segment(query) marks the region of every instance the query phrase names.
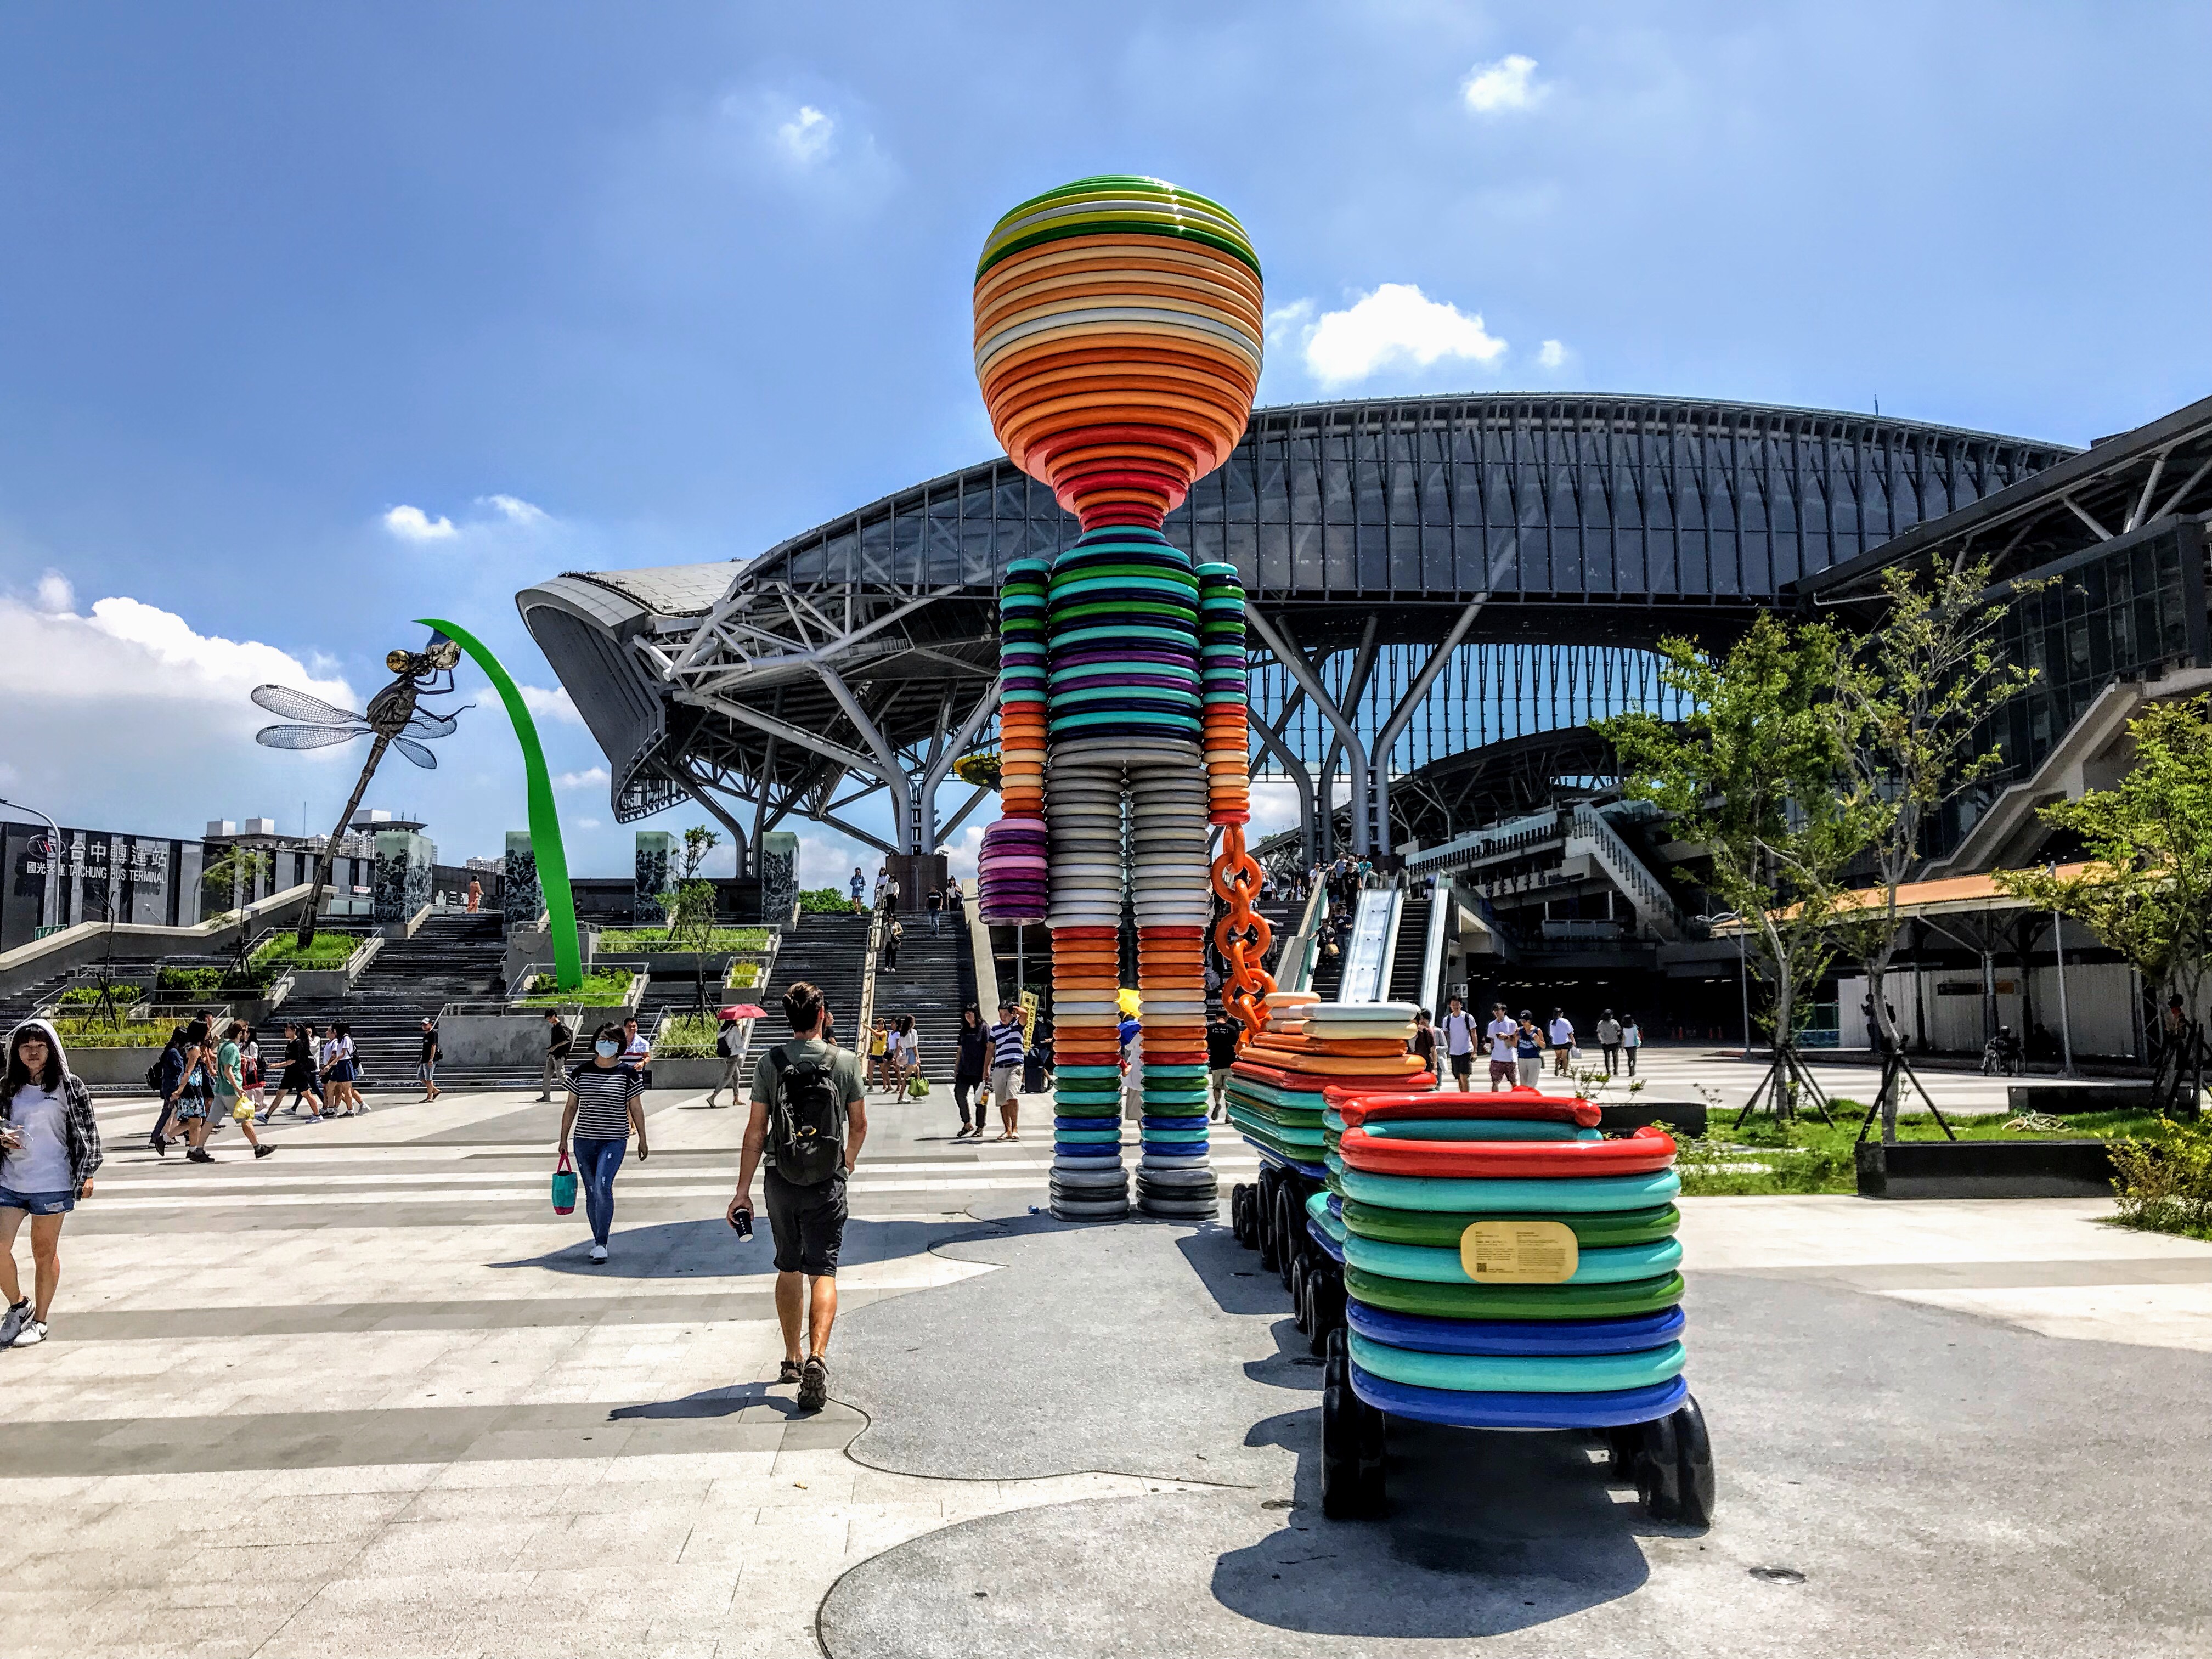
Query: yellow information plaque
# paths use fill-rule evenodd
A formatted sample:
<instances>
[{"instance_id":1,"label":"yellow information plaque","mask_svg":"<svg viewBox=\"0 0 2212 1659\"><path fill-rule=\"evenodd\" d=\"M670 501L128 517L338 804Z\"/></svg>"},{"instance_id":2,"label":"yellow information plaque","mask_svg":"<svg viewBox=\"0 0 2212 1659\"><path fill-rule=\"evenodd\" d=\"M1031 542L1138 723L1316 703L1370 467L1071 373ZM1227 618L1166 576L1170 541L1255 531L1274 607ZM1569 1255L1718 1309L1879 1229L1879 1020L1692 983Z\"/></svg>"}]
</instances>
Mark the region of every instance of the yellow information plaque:
<instances>
[{"instance_id":1,"label":"yellow information plaque","mask_svg":"<svg viewBox=\"0 0 2212 1659\"><path fill-rule=\"evenodd\" d=\"M1571 1279L1578 1264L1578 1244L1573 1231L1562 1222L1539 1220L1480 1220L1468 1225L1461 1237L1462 1270L1477 1283L1554 1284Z\"/></svg>"}]
</instances>

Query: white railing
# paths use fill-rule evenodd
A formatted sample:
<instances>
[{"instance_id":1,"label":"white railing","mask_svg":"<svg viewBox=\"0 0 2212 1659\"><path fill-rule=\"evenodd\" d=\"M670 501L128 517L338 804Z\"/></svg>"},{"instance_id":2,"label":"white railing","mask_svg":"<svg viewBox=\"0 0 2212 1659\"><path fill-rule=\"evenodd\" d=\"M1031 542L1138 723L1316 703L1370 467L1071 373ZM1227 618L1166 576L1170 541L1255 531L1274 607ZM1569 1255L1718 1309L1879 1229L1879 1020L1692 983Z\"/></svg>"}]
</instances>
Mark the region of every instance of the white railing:
<instances>
[{"instance_id":1,"label":"white railing","mask_svg":"<svg viewBox=\"0 0 2212 1659\"><path fill-rule=\"evenodd\" d=\"M1680 939L1688 932L1688 922L1680 908L1604 816L1587 805L1577 805L1572 811L1573 839L1580 839L1649 926L1668 939Z\"/></svg>"}]
</instances>

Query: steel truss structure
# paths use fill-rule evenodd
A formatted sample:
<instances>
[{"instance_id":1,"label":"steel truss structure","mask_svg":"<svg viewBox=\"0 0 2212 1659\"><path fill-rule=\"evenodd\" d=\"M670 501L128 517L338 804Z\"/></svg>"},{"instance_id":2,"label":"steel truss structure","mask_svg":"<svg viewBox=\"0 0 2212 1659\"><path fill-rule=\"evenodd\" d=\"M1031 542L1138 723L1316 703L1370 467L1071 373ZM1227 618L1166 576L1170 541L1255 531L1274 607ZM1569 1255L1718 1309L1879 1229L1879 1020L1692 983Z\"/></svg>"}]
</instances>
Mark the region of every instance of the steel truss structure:
<instances>
[{"instance_id":1,"label":"steel truss structure","mask_svg":"<svg viewBox=\"0 0 2212 1659\"><path fill-rule=\"evenodd\" d=\"M1167 534L1200 558L1235 561L1248 592L1255 682L1255 764L1297 785L1309 833L1322 836L1339 755L1352 782L1351 841L1359 851L1395 843L1390 789L1449 755L1639 707L1665 708L1650 647L1668 633L1728 638L1804 579L1855 562L1923 520L1958 512L2067 459L2060 446L1854 414L1650 398L1496 395L1315 404L1257 410L1237 451L1167 520ZM610 759L614 814L631 821L696 798L745 846L795 812L890 853L930 851L979 808L981 790L939 816L938 790L962 750L990 738L995 657L994 595L1012 559L1053 555L1077 533L1048 493L1000 458L900 491L742 562L555 577L518 595L524 618ZM881 793L891 806L890 838L854 821L854 809Z\"/></svg>"}]
</instances>

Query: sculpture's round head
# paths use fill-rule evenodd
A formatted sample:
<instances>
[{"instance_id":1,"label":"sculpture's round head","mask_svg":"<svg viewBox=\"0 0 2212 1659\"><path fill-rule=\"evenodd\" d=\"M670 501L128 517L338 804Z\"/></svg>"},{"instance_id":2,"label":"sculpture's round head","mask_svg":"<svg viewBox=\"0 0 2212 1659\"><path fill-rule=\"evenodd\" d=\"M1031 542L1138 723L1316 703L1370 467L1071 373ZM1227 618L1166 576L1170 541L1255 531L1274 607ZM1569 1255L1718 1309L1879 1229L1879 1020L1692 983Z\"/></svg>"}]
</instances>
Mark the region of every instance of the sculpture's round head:
<instances>
[{"instance_id":1,"label":"sculpture's round head","mask_svg":"<svg viewBox=\"0 0 2212 1659\"><path fill-rule=\"evenodd\" d=\"M979 260L975 292L976 373L994 432L1018 467L1052 487L1059 501L1090 527L1121 522L1156 525L1184 498L1191 483L1223 463L1244 432L1260 375L1264 334L1262 282L1258 260L1240 223L1221 205L1157 179L1127 175L1082 179L1018 205L994 227Z\"/></svg>"}]
</instances>

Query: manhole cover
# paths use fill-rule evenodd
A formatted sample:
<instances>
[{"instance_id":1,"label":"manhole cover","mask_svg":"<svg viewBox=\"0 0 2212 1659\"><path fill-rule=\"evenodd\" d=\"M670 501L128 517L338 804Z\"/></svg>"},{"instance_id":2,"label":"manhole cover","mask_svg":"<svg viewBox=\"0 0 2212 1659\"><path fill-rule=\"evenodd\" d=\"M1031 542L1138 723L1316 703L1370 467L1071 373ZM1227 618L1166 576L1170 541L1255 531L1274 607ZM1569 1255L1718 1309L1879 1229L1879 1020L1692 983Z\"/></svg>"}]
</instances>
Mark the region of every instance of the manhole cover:
<instances>
[{"instance_id":1,"label":"manhole cover","mask_svg":"<svg viewBox=\"0 0 2212 1659\"><path fill-rule=\"evenodd\" d=\"M1798 1570L1784 1566L1757 1566L1749 1570L1750 1576L1763 1582L1786 1584L1799 1584L1806 1582L1806 1575Z\"/></svg>"}]
</instances>

